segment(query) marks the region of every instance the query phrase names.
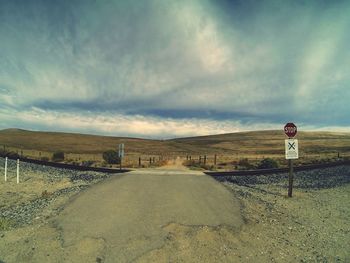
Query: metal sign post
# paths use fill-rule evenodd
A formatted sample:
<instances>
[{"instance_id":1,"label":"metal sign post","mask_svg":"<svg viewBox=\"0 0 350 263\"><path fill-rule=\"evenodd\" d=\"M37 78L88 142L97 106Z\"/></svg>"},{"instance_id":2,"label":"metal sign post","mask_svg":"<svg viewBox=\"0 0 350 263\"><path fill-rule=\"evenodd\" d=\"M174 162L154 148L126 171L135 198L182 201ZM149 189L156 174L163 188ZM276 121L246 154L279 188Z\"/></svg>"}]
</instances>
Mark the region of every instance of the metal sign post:
<instances>
[{"instance_id":1,"label":"metal sign post","mask_svg":"<svg viewBox=\"0 0 350 263\"><path fill-rule=\"evenodd\" d=\"M298 159L299 155L298 150L298 140L292 138L296 135L297 131L297 127L292 123L287 123L284 128L285 134L290 138L285 140L285 157L288 161L289 171L288 179L289 183L288 188L288 197L292 197L293 185L293 181L294 177L293 172L293 159Z\"/></svg>"},{"instance_id":2,"label":"metal sign post","mask_svg":"<svg viewBox=\"0 0 350 263\"><path fill-rule=\"evenodd\" d=\"M119 148L118 153L120 164L120 170L122 170L122 160L124 156L124 144L122 143L123 144L119 144Z\"/></svg>"},{"instance_id":3,"label":"metal sign post","mask_svg":"<svg viewBox=\"0 0 350 263\"><path fill-rule=\"evenodd\" d=\"M288 197L292 197L293 179L293 159L298 159L298 140L296 139L286 139L285 142L286 159L288 160L289 172L289 180L288 193Z\"/></svg>"},{"instance_id":4,"label":"metal sign post","mask_svg":"<svg viewBox=\"0 0 350 263\"><path fill-rule=\"evenodd\" d=\"M293 185L293 176L294 178L293 173L293 164L292 159L289 159L288 161L289 169L288 180L289 178L288 182L289 180L288 189L288 197L292 197Z\"/></svg>"}]
</instances>

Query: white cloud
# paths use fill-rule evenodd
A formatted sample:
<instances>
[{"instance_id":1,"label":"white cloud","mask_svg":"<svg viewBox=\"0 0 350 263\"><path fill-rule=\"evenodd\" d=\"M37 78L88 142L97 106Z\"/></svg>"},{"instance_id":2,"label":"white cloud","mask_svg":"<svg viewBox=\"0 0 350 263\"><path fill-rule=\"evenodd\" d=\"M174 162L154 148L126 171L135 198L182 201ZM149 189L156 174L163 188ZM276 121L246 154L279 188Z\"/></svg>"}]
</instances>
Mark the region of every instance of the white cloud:
<instances>
[{"instance_id":1,"label":"white cloud","mask_svg":"<svg viewBox=\"0 0 350 263\"><path fill-rule=\"evenodd\" d=\"M297 4L257 4L257 9L251 14L244 9L221 10L220 1L138 1L88 1L83 5L78 1L57 3L57 9L49 8L53 15L43 16L43 9L32 8L33 15L31 19L24 16L29 1L0 18L0 35L4 37L0 44L0 109L13 111L12 119L2 114L6 124L14 126L23 124L55 129L60 127L72 130L89 130L100 133L136 134L142 136L181 136L219 133L248 129L276 127L274 123L287 119L294 118L299 122L315 123L315 127L335 125L347 125L349 119L344 117L350 110L348 105L350 81L347 70L350 66L348 8L337 8L326 11L312 5L306 8ZM166 119L179 113L193 112L197 119ZM272 13L271 7L280 8L281 12ZM140 115L126 116L124 112ZM150 112L159 116L146 116ZM259 124L242 124L255 121Z\"/></svg>"},{"instance_id":2,"label":"white cloud","mask_svg":"<svg viewBox=\"0 0 350 263\"><path fill-rule=\"evenodd\" d=\"M16 112L5 110L0 110L1 128L15 127L20 128L26 128L30 127L35 130L62 131L66 131L118 136L128 136L144 138L161 139L165 139L178 137L199 136L204 135L229 133L256 130L261 130L282 129L284 123L251 123L245 124L239 121L217 121L210 119L192 119L186 118L180 119L149 117L140 115L128 116L117 114L106 113L95 114L89 113L81 114L66 112L48 111L35 108L27 111ZM299 130L310 131L327 131L350 132L350 127L338 126L319 127L302 123L298 124Z\"/></svg>"},{"instance_id":3,"label":"white cloud","mask_svg":"<svg viewBox=\"0 0 350 263\"><path fill-rule=\"evenodd\" d=\"M67 112L47 111L36 108L30 110L18 112L4 110L0 110L0 118L2 119L1 128L14 127L22 128L31 127L43 130L84 132L98 134L105 134L117 136L131 136L151 138L167 138L193 136L228 133L250 130L261 129L272 129L281 128L277 124L265 124L257 123L245 125L238 121L217 121L209 119L192 119L188 118L178 119L150 117L139 115L127 116L118 114L104 113L97 114L87 113L75 113Z\"/></svg>"}]
</instances>

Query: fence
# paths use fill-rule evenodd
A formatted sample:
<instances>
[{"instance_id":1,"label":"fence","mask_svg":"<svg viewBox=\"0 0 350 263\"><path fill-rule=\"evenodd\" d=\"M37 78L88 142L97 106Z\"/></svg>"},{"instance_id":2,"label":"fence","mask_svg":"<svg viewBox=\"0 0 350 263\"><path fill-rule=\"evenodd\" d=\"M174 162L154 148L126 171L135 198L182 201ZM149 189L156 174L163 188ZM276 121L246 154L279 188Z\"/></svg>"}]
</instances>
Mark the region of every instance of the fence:
<instances>
[{"instance_id":1,"label":"fence","mask_svg":"<svg viewBox=\"0 0 350 263\"><path fill-rule=\"evenodd\" d=\"M150 167L161 166L178 157L193 164L197 164L207 166L214 166L220 169L235 169L235 167L241 159L248 159L249 162L256 165L265 158L272 158L279 162L280 166L285 166L284 152L271 154L262 154L248 149L244 152L240 152L241 149L237 149L237 152L217 153L210 152L196 153L189 153L184 151L178 152L166 152L161 154L156 152L134 153L126 153L123 159L123 167L134 168ZM26 150L10 147L3 147L5 152L6 150L18 155L13 157L27 160L29 162L70 169L76 169L87 170L98 171L113 172L118 166L105 163L102 157L102 153L88 153L84 154L72 153L65 153L65 157L64 164L60 163L56 165L49 162L52 156L52 153L42 151ZM300 159L295 163L298 165L309 164L316 160L325 160L330 159L334 160L345 157L350 158L350 152L344 152L330 151L325 153L309 152L304 152L300 154ZM6 156L0 152L0 155Z\"/></svg>"},{"instance_id":2,"label":"fence","mask_svg":"<svg viewBox=\"0 0 350 263\"><path fill-rule=\"evenodd\" d=\"M67 169L83 171L92 171L108 173L120 173L127 172L130 170L124 169L112 169L110 168L98 167L82 166L69 164L63 163L58 163L46 161L38 160L27 158L20 158L22 159L17 159L17 174L19 174L19 162L20 160L27 163L31 163L36 164L53 167ZM5 164L6 166L7 160L9 160L13 158L5 157Z\"/></svg>"}]
</instances>

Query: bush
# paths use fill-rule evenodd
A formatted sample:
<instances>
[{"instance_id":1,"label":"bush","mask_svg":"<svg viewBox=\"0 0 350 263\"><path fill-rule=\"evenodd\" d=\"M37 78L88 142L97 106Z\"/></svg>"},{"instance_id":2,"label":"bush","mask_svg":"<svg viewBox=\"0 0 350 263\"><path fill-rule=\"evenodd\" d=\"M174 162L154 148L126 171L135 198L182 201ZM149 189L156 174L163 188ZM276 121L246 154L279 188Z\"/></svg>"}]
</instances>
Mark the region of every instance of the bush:
<instances>
[{"instance_id":1,"label":"bush","mask_svg":"<svg viewBox=\"0 0 350 263\"><path fill-rule=\"evenodd\" d=\"M52 197L52 193L47 191L48 190L44 190L43 192L42 190L42 194L41 197L46 199L50 197L51 195Z\"/></svg>"},{"instance_id":2,"label":"bush","mask_svg":"<svg viewBox=\"0 0 350 263\"><path fill-rule=\"evenodd\" d=\"M56 151L58 152L54 152L52 157L52 161L56 162L60 162L64 160L64 152L60 151Z\"/></svg>"},{"instance_id":3,"label":"bush","mask_svg":"<svg viewBox=\"0 0 350 263\"><path fill-rule=\"evenodd\" d=\"M6 156L9 158L14 159L19 159L20 157L18 153L14 152L8 152Z\"/></svg>"},{"instance_id":4,"label":"bush","mask_svg":"<svg viewBox=\"0 0 350 263\"><path fill-rule=\"evenodd\" d=\"M43 161L48 162L49 160L49 158L45 156L46 157L41 157L40 160Z\"/></svg>"},{"instance_id":5,"label":"bush","mask_svg":"<svg viewBox=\"0 0 350 263\"><path fill-rule=\"evenodd\" d=\"M120 164L120 159L118 155L118 152L113 150L109 150L104 152L103 153L103 158L107 164Z\"/></svg>"},{"instance_id":6,"label":"bush","mask_svg":"<svg viewBox=\"0 0 350 263\"><path fill-rule=\"evenodd\" d=\"M254 167L255 166L251 164L247 158L242 158L244 159L240 159L238 163L238 167L237 168L241 170L247 170L256 168Z\"/></svg>"},{"instance_id":7,"label":"bush","mask_svg":"<svg viewBox=\"0 0 350 263\"><path fill-rule=\"evenodd\" d=\"M278 163L274 159L268 158L263 159L260 163L259 162L258 169L265 169L278 168Z\"/></svg>"},{"instance_id":8,"label":"bush","mask_svg":"<svg viewBox=\"0 0 350 263\"><path fill-rule=\"evenodd\" d=\"M6 150L1 149L0 152L0 156L2 157L6 157L8 153Z\"/></svg>"},{"instance_id":9,"label":"bush","mask_svg":"<svg viewBox=\"0 0 350 263\"><path fill-rule=\"evenodd\" d=\"M14 225L12 221L9 220L4 218L0 218L0 231L4 231L8 230ZM0 262L2 262L1 259Z\"/></svg>"}]
</instances>

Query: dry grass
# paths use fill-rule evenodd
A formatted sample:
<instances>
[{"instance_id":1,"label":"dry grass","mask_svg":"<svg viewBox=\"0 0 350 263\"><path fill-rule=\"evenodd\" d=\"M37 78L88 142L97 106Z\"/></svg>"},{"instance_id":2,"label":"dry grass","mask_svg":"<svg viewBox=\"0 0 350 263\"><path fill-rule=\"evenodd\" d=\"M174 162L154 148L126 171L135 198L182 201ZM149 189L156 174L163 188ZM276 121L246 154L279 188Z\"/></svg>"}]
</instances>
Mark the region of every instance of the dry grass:
<instances>
[{"instance_id":1,"label":"dry grass","mask_svg":"<svg viewBox=\"0 0 350 263\"><path fill-rule=\"evenodd\" d=\"M23 155L34 158L51 157L54 151L64 151L66 161L80 163L84 161L93 161L95 166L103 165L102 152L112 149L116 149L119 143L125 143L126 155L124 161L124 165L132 167L138 167L138 157L142 157L142 166L150 167L149 158L154 158L156 162L150 165L160 165L165 160L169 160L179 156L183 158L187 156L198 160L199 156L207 155L207 165L213 165L215 154L217 154L217 165L230 163L234 164L243 158L247 158L254 163L264 158L269 157L284 163L284 142L285 136L283 131L258 131L196 137L166 140L152 140L132 138L101 136L67 133L25 131L17 129L0 130L0 146ZM350 133L320 132L299 132L297 138L299 139L300 155L299 163L309 163L316 159L336 159L338 155L350 157Z\"/></svg>"}]
</instances>

